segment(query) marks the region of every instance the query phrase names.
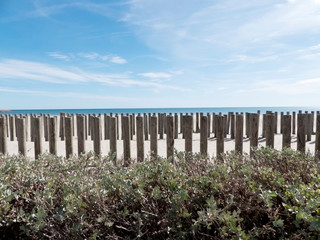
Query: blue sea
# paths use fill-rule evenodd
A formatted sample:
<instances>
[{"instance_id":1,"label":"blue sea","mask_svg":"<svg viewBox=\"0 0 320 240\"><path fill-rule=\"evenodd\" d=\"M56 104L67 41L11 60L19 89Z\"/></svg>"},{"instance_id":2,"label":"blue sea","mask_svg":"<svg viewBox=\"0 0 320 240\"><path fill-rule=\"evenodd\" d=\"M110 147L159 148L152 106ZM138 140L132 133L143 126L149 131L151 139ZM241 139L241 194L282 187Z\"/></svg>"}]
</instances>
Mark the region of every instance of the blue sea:
<instances>
[{"instance_id":1,"label":"blue sea","mask_svg":"<svg viewBox=\"0 0 320 240\"><path fill-rule=\"evenodd\" d=\"M136 113L172 113L194 113L198 112L209 113L219 113L226 114L229 112L243 112L256 113L259 109L263 114L267 111L278 112L298 112L299 110L311 112L312 111L320 111L320 107L222 107L202 107L198 108L130 108L108 109L36 109L12 110L9 112L0 113L1 114L41 114L59 115L62 111L63 113L78 114L99 114L122 113L130 113L128 114Z\"/></svg>"}]
</instances>

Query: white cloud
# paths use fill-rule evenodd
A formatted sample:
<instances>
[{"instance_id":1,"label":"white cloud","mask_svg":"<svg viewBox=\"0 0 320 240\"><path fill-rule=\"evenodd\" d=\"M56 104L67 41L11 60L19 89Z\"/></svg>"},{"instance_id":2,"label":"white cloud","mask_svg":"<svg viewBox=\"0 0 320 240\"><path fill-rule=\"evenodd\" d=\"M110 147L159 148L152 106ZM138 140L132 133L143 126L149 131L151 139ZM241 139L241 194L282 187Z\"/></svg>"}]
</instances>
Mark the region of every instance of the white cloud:
<instances>
[{"instance_id":1,"label":"white cloud","mask_svg":"<svg viewBox=\"0 0 320 240\"><path fill-rule=\"evenodd\" d=\"M85 78L76 72L73 72L52 66L52 65L35 62L26 61L10 59L6 59L0 62L0 79L15 79L32 80L45 82L56 83L81 82L85 82L86 80Z\"/></svg>"},{"instance_id":2,"label":"white cloud","mask_svg":"<svg viewBox=\"0 0 320 240\"><path fill-rule=\"evenodd\" d=\"M312 79L304 79L300 80L294 79L286 79L270 80L260 81L250 85L247 89L240 89L236 92L244 94L255 92L262 92L269 93L271 96L277 93L285 95L294 95L299 96L309 94L315 94L319 92L320 86L320 78L316 78Z\"/></svg>"},{"instance_id":3,"label":"white cloud","mask_svg":"<svg viewBox=\"0 0 320 240\"><path fill-rule=\"evenodd\" d=\"M105 61L109 59L109 56L105 55L107 56L100 56L101 60Z\"/></svg>"},{"instance_id":4,"label":"white cloud","mask_svg":"<svg viewBox=\"0 0 320 240\"><path fill-rule=\"evenodd\" d=\"M118 56L113 56L115 57L111 57L111 59L109 61L113 63L120 64L124 64L128 62L125 60L125 59Z\"/></svg>"},{"instance_id":5,"label":"white cloud","mask_svg":"<svg viewBox=\"0 0 320 240\"><path fill-rule=\"evenodd\" d=\"M78 55L81 57L86 58L90 60L96 60L99 56L99 54L94 52L90 53L79 53Z\"/></svg>"},{"instance_id":6,"label":"white cloud","mask_svg":"<svg viewBox=\"0 0 320 240\"><path fill-rule=\"evenodd\" d=\"M213 1L187 1L179 0L175 1L167 0L160 1L136 0L129 2L131 7L129 13L122 19L132 26L138 37L150 47L176 57L181 61L191 60L205 62L211 62L217 59L229 58L236 55L245 54L248 50L253 58L261 58L263 62L267 56L256 55L258 51L268 50L279 53L292 50L292 45L287 45L287 37L320 33L320 5L314 0L302 0L292 1L280 0L260 1L256 0L239 2L235 0Z\"/></svg>"},{"instance_id":7,"label":"white cloud","mask_svg":"<svg viewBox=\"0 0 320 240\"><path fill-rule=\"evenodd\" d=\"M81 82L93 82L107 84L112 86L127 87L136 86L147 87L155 89L169 89L181 91L187 91L186 88L164 84L157 83L146 81L139 81L132 78L131 74L127 73L113 74L109 74L107 73L101 74L84 71L80 69L76 68L71 68L67 70L50 65L36 62L31 62L18 60L6 59L1 61L0 62L0 79L8 79L24 81L36 81L53 83L60 84L73 84Z\"/></svg>"},{"instance_id":8,"label":"white cloud","mask_svg":"<svg viewBox=\"0 0 320 240\"><path fill-rule=\"evenodd\" d=\"M144 73L141 73L137 75L149 78L160 78L169 79L173 76L172 75L164 72L148 72Z\"/></svg>"},{"instance_id":9,"label":"white cloud","mask_svg":"<svg viewBox=\"0 0 320 240\"><path fill-rule=\"evenodd\" d=\"M96 60L96 61L100 60L104 61L108 61L112 63L120 64L124 64L127 63L127 60L119 56L109 55L101 55L101 54L94 52L90 52L92 53L78 53L77 55L80 57L90 60Z\"/></svg>"},{"instance_id":10,"label":"white cloud","mask_svg":"<svg viewBox=\"0 0 320 240\"><path fill-rule=\"evenodd\" d=\"M133 98L125 97L121 97L115 96L91 94L75 92L64 92L44 91L39 91L24 89L10 88L4 87L0 87L0 92L14 93L21 94L29 94L35 96L57 97L70 98L75 98L80 100L83 99L88 99L109 100L118 101L128 101L133 100Z\"/></svg>"},{"instance_id":11,"label":"white cloud","mask_svg":"<svg viewBox=\"0 0 320 240\"><path fill-rule=\"evenodd\" d=\"M320 81L320 78L314 78L312 79L308 79L299 81L298 84L301 85L312 84L316 84L318 83L319 85Z\"/></svg>"},{"instance_id":12,"label":"white cloud","mask_svg":"<svg viewBox=\"0 0 320 240\"><path fill-rule=\"evenodd\" d=\"M312 50L316 50L320 49L320 44L316 44L318 45L311 46L310 49ZM320 0L319 0L319 1L320 1Z\"/></svg>"},{"instance_id":13,"label":"white cloud","mask_svg":"<svg viewBox=\"0 0 320 240\"><path fill-rule=\"evenodd\" d=\"M49 52L48 55L54 58L68 61L70 60L70 57L66 55L58 53L59 52Z\"/></svg>"}]
</instances>

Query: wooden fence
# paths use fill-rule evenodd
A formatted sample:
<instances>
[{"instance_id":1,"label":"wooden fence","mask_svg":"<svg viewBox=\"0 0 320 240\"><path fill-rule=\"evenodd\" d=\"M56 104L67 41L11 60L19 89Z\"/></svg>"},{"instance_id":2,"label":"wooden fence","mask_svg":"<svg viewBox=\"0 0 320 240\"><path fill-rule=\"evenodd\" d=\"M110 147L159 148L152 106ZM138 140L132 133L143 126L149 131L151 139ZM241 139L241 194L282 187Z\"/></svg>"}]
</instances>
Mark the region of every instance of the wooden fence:
<instances>
[{"instance_id":1,"label":"wooden fence","mask_svg":"<svg viewBox=\"0 0 320 240\"><path fill-rule=\"evenodd\" d=\"M231 112L227 114L215 113L168 114L163 113L153 114L113 114L95 115L71 114L60 113L60 116L41 115L0 115L0 153L10 153L12 148L17 148L19 154L26 155L31 146L35 158L46 151L53 154L58 155L58 149L62 147L66 157L87 152L87 145L92 143L95 154L102 155L102 148L107 148L107 152L116 159L120 155L124 165L129 165L131 158L142 162L148 153L152 156L157 156L159 151L158 146L160 141L165 141L166 147L166 157L173 157L176 141L184 141L184 149L186 153L194 152L195 136L199 136L199 151L201 155L208 156L214 152L218 160L225 151L226 142L234 144L231 149L242 154L245 141L250 143L250 155L253 149L265 141L265 146L275 147L275 135L282 137L281 147L292 147L296 139L296 150L306 152L306 142L314 143L314 152L317 156L320 151L320 112L310 112L288 113L281 112L280 114L268 111L264 114L258 113L235 113ZM208 142L215 141L215 150L210 152ZM120 143L123 152L118 152Z\"/></svg>"}]
</instances>

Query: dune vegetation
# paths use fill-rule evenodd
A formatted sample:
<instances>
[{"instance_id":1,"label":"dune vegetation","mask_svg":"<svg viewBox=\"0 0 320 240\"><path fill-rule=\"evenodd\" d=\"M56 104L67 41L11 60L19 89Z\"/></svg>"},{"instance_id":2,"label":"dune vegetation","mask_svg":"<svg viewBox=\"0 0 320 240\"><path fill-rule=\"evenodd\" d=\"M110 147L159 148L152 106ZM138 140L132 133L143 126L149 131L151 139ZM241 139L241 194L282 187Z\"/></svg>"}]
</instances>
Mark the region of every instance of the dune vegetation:
<instances>
[{"instance_id":1,"label":"dune vegetation","mask_svg":"<svg viewBox=\"0 0 320 240\"><path fill-rule=\"evenodd\" d=\"M0 155L0 239L7 239L182 239L320 239L320 162L313 156L288 149L280 152L266 147L255 151L252 158L232 153L225 154L222 162L215 159L206 159L196 155L186 159L184 153L176 153L174 160L170 159L156 158L124 167L112 162L112 156L100 157L90 153L68 159L51 155L43 155L37 160L25 159L19 156Z\"/></svg>"}]
</instances>

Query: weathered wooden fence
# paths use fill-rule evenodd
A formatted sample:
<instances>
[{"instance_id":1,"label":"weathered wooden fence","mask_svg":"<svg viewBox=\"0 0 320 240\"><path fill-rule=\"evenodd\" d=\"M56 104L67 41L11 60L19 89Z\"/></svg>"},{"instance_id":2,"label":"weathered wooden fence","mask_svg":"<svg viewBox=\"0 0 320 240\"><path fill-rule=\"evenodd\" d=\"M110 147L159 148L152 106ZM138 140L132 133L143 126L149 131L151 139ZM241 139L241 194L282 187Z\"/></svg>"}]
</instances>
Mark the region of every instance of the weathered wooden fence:
<instances>
[{"instance_id":1,"label":"weathered wooden fence","mask_svg":"<svg viewBox=\"0 0 320 240\"><path fill-rule=\"evenodd\" d=\"M215 141L215 155L219 161L225 150L225 143L231 141L234 145L232 150L242 154L244 142L250 142L250 151L265 142L265 146L275 147L275 135L282 136L281 148L290 147L296 142L296 150L306 152L306 142L314 143L314 154L320 156L320 112L310 113L301 111L297 114L294 112L280 113L268 111L264 114L258 113L229 113L224 115L220 113L170 114L161 113L155 114L117 114L91 114L87 115L79 114L75 115L62 113L58 116L52 116L44 114L36 115L12 115L6 114L0 115L0 153L9 153L13 143L17 143L18 153L26 156L28 151L27 144L32 146L35 158L46 151L56 155L62 142L66 157L78 154L85 153L88 142L93 144L93 151L98 155L102 154L102 147L107 147L109 153L116 159L120 154L124 165L129 165L131 158L142 162L148 153L152 156L158 156L158 144L163 138L166 143L166 157L170 158L174 157L175 141L184 141L184 151L188 154L194 151L194 136L199 135L200 154L205 157L213 154L209 152L208 141ZM118 154L118 145L122 143L122 152ZM132 155L132 147L136 148L136 155ZM48 146L45 151L44 144ZM132 146L132 141L136 144Z\"/></svg>"}]
</instances>

